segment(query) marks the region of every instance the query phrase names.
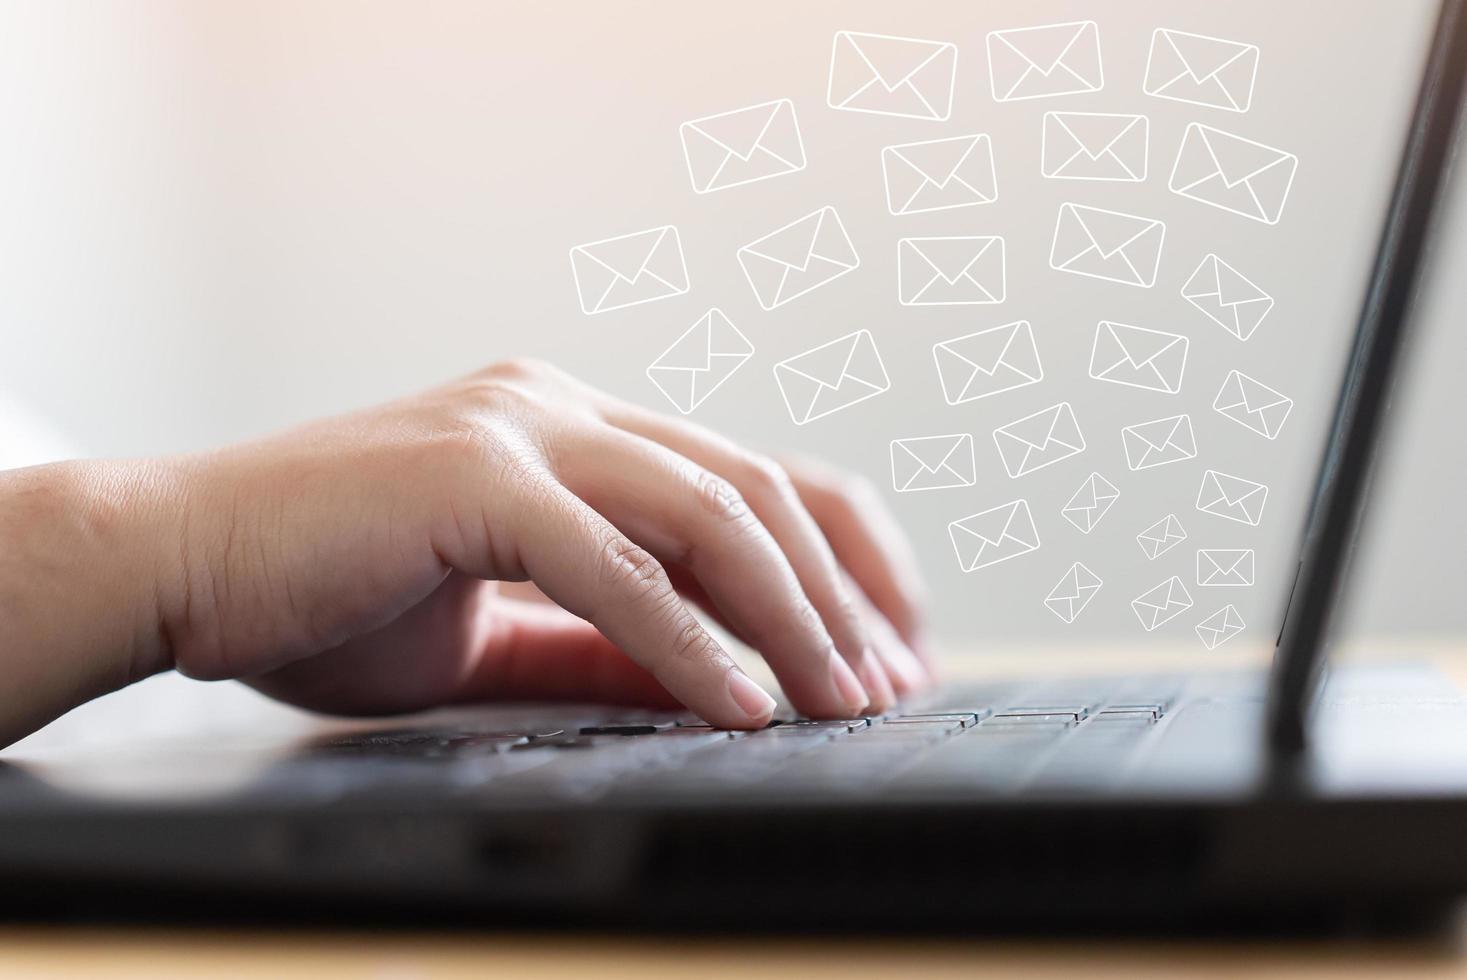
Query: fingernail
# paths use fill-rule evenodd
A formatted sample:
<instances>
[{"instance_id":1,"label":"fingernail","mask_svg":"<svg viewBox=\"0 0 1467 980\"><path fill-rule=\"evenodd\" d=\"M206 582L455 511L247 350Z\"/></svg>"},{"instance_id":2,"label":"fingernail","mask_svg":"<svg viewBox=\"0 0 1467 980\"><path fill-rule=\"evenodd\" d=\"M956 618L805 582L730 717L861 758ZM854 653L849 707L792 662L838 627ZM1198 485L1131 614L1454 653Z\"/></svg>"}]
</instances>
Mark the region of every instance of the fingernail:
<instances>
[{"instance_id":1,"label":"fingernail","mask_svg":"<svg viewBox=\"0 0 1467 980\"><path fill-rule=\"evenodd\" d=\"M769 720L776 706L775 700L756 683L738 668L734 667L727 672L727 685L730 696L735 703L752 722L761 724Z\"/></svg>"},{"instance_id":2,"label":"fingernail","mask_svg":"<svg viewBox=\"0 0 1467 980\"><path fill-rule=\"evenodd\" d=\"M917 690L925 686L929 680L927 672L916 654L907 645L899 643L889 660L890 665L899 676L902 683L908 692Z\"/></svg>"},{"instance_id":3,"label":"fingernail","mask_svg":"<svg viewBox=\"0 0 1467 980\"><path fill-rule=\"evenodd\" d=\"M830 658L832 678L839 697L851 715L858 715L862 713L870 701L866 690L844 659L832 650Z\"/></svg>"},{"instance_id":4,"label":"fingernail","mask_svg":"<svg viewBox=\"0 0 1467 980\"><path fill-rule=\"evenodd\" d=\"M869 646L862 656L857 672L859 678L871 698L866 710L873 712L884 712L896 701L896 694L879 660Z\"/></svg>"}]
</instances>

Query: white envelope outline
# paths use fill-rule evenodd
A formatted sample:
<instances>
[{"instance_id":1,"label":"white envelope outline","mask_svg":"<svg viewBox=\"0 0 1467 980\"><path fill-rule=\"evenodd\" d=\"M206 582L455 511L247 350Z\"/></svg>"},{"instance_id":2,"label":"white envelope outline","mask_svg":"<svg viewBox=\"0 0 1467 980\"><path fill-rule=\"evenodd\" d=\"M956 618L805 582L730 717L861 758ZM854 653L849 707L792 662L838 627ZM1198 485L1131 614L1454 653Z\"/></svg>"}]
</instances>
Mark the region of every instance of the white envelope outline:
<instances>
[{"instance_id":1,"label":"white envelope outline","mask_svg":"<svg viewBox=\"0 0 1467 980\"><path fill-rule=\"evenodd\" d=\"M1143 88L1145 94L1181 102L1245 113L1250 107L1258 69L1259 48L1252 44L1162 28L1153 31Z\"/></svg>"},{"instance_id":2,"label":"white envelope outline","mask_svg":"<svg viewBox=\"0 0 1467 980\"><path fill-rule=\"evenodd\" d=\"M947 237L907 238L898 240L898 300L901 305L976 305L1000 303L1004 300L1006 291L1006 263L1004 238L995 236L951 236Z\"/></svg>"},{"instance_id":3,"label":"white envelope outline","mask_svg":"<svg viewBox=\"0 0 1467 980\"><path fill-rule=\"evenodd\" d=\"M1145 630L1150 632L1194 606L1193 601L1180 578L1174 576L1132 600L1132 607Z\"/></svg>"},{"instance_id":4,"label":"white envelope outline","mask_svg":"<svg viewBox=\"0 0 1467 980\"><path fill-rule=\"evenodd\" d=\"M997 200L997 181L991 141L986 134L971 135L889 146L882 151L883 175L889 212L894 215L939 211L990 203Z\"/></svg>"},{"instance_id":5,"label":"white envelope outline","mask_svg":"<svg viewBox=\"0 0 1467 980\"><path fill-rule=\"evenodd\" d=\"M1194 122L1186 130L1168 185L1174 193L1235 214L1272 225L1280 220L1297 170L1298 158L1291 153Z\"/></svg>"},{"instance_id":6,"label":"white envelope outline","mask_svg":"<svg viewBox=\"0 0 1467 980\"><path fill-rule=\"evenodd\" d=\"M1109 113L1050 112L1045 112L1041 138L1041 175L1045 178L1121 182L1140 182L1146 180L1149 154L1149 120L1145 115Z\"/></svg>"},{"instance_id":7,"label":"white envelope outline","mask_svg":"<svg viewBox=\"0 0 1467 980\"><path fill-rule=\"evenodd\" d=\"M1070 499L1062 509L1062 516L1083 533L1089 534L1119 498L1119 490L1099 473L1092 473Z\"/></svg>"},{"instance_id":8,"label":"white envelope outline","mask_svg":"<svg viewBox=\"0 0 1467 980\"><path fill-rule=\"evenodd\" d=\"M1240 340L1248 341L1274 305L1273 298L1216 255L1209 253L1183 287L1182 294L1191 304Z\"/></svg>"},{"instance_id":9,"label":"white envelope outline","mask_svg":"<svg viewBox=\"0 0 1467 980\"><path fill-rule=\"evenodd\" d=\"M1028 321L1017 321L939 342L933 346L933 354L946 404L953 406L1041 382L1044 375L1031 325Z\"/></svg>"},{"instance_id":10,"label":"white envelope outline","mask_svg":"<svg viewBox=\"0 0 1467 980\"><path fill-rule=\"evenodd\" d=\"M1271 440L1277 438L1293 406L1293 400L1270 387L1234 369L1229 373L1213 404L1213 408L1226 417Z\"/></svg>"},{"instance_id":11,"label":"white envelope outline","mask_svg":"<svg viewBox=\"0 0 1467 980\"><path fill-rule=\"evenodd\" d=\"M1063 402L995 429L993 436L1006 471L1011 478L1018 478L1083 452L1086 445L1071 406L1068 402Z\"/></svg>"},{"instance_id":12,"label":"white envelope outline","mask_svg":"<svg viewBox=\"0 0 1467 980\"><path fill-rule=\"evenodd\" d=\"M969 433L937 436L917 437L891 440L890 447L894 491L911 492L976 486L977 481L974 439Z\"/></svg>"},{"instance_id":13,"label":"white envelope outline","mask_svg":"<svg viewBox=\"0 0 1467 980\"><path fill-rule=\"evenodd\" d=\"M1122 385L1173 394L1180 392L1189 346L1188 338L1179 334L1102 320L1097 326L1089 368L1089 377Z\"/></svg>"},{"instance_id":14,"label":"white envelope outline","mask_svg":"<svg viewBox=\"0 0 1467 980\"><path fill-rule=\"evenodd\" d=\"M766 310L771 310L826 284L858 268L859 258L835 209L827 206L782 227L739 249L737 255L746 277L761 307Z\"/></svg>"},{"instance_id":15,"label":"white envelope outline","mask_svg":"<svg viewBox=\"0 0 1467 980\"><path fill-rule=\"evenodd\" d=\"M1255 551L1251 549L1197 549L1197 582L1198 586L1223 587L1244 587L1255 585Z\"/></svg>"},{"instance_id":16,"label":"white envelope outline","mask_svg":"<svg viewBox=\"0 0 1467 980\"><path fill-rule=\"evenodd\" d=\"M1245 624L1241 616L1233 605L1229 604L1205 619L1194 628L1207 649L1212 650L1241 633L1245 628Z\"/></svg>"},{"instance_id":17,"label":"white envelope outline","mask_svg":"<svg viewBox=\"0 0 1467 980\"><path fill-rule=\"evenodd\" d=\"M831 108L882 115L945 121L950 117L956 77L958 49L952 43L894 36L838 31L834 36L826 102Z\"/></svg>"},{"instance_id":18,"label":"white envelope outline","mask_svg":"<svg viewBox=\"0 0 1467 980\"><path fill-rule=\"evenodd\" d=\"M890 381L870 331L862 329L775 364L774 375L794 424L802 425L864 401L890 389Z\"/></svg>"},{"instance_id":19,"label":"white envelope outline","mask_svg":"<svg viewBox=\"0 0 1467 980\"><path fill-rule=\"evenodd\" d=\"M1137 539L1143 553L1150 560L1154 560L1186 540L1187 535L1179 520L1172 513L1137 534Z\"/></svg>"},{"instance_id":20,"label":"white envelope outline","mask_svg":"<svg viewBox=\"0 0 1467 980\"><path fill-rule=\"evenodd\" d=\"M1187 413L1123 427L1122 440L1128 467L1132 472L1195 458L1197 450L1190 418Z\"/></svg>"},{"instance_id":21,"label":"white envelope outline","mask_svg":"<svg viewBox=\"0 0 1467 980\"><path fill-rule=\"evenodd\" d=\"M1196 504L1198 511L1252 526L1259 526L1269 490L1265 485L1208 469L1204 474Z\"/></svg>"},{"instance_id":22,"label":"white envelope outline","mask_svg":"<svg viewBox=\"0 0 1467 980\"><path fill-rule=\"evenodd\" d=\"M1044 600L1046 606L1066 623L1073 623L1090 603L1103 585L1103 581L1082 563L1076 562L1069 569Z\"/></svg>"},{"instance_id":23,"label":"white envelope outline","mask_svg":"<svg viewBox=\"0 0 1467 980\"><path fill-rule=\"evenodd\" d=\"M690 287L678 230L669 225L576 246L570 250L573 275L582 312L591 315L688 293Z\"/></svg>"},{"instance_id":24,"label":"white envelope outline","mask_svg":"<svg viewBox=\"0 0 1467 980\"><path fill-rule=\"evenodd\" d=\"M787 98L696 119L682 124L680 133L693 190L701 194L748 184L805 169L806 157L793 103Z\"/></svg>"},{"instance_id":25,"label":"white envelope outline","mask_svg":"<svg viewBox=\"0 0 1467 980\"><path fill-rule=\"evenodd\" d=\"M1098 28L1094 20L991 31L986 36L991 92L995 101L1011 101L1100 91L1105 86Z\"/></svg>"},{"instance_id":26,"label":"white envelope outline","mask_svg":"<svg viewBox=\"0 0 1467 980\"><path fill-rule=\"evenodd\" d=\"M1041 545L1027 501L1021 499L951 522L947 528L956 553L960 569L966 573L1036 551Z\"/></svg>"},{"instance_id":27,"label":"white envelope outline","mask_svg":"<svg viewBox=\"0 0 1467 980\"><path fill-rule=\"evenodd\" d=\"M718 308L713 308L683 333L647 368L646 375L681 413L690 414L730 378L754 353L753 345Z\"/></svg>"},{"instance_id":28,"label":"white envelope outline","mask_svg":"<svg viewBox=\"0 0 1467 980\"><path fill-rule=\"evenodd\" d=\"M1064 202L1059 210L1050 259L1051 269L1123 284L1149 288L1155 285L1167 226L1160 220Z\"/></svg>"}]
</instances>

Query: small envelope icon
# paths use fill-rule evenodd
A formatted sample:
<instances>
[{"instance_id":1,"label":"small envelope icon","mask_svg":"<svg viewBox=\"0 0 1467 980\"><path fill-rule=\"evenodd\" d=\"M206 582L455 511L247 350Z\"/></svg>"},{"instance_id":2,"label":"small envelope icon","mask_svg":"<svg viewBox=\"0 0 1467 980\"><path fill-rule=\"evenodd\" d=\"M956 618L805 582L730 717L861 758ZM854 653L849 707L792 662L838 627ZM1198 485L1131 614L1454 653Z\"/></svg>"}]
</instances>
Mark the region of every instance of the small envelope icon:
<instances>
[{"instance_id":1,"label":"small envelope icon","mask_svg":"<svg viewBox=\"0 0 1467 980\"><path fill-rule=\"evenodd\" d=\"M937 343L932 348L945 401L953 406L1039 382L1044 377L1032 329L1028 321L1017 321Z\"/></svg>"},{"instance_id":2,"label":"small envelope icon","mask_svg":"<svg viewBox=\"0 0 1467 980\"><path fill-rule=\"evenodd\" d=\"M775 364L774 374L793 421L798 426L818 419L887 391L891 385L870 331L862 329Z\"/></svg>"},{"instance_id":3,"label":"small envelope icon","mask_svg":"<svg viewBox=\"0 0 1467 980\"><path fill-rule=\"evenodd\" d=\"M1199 511L1252 526L1260 525L1269 488L1258 483L1212 470L1207 470L1203 477L1196 504Z\"/></svg>"},{"instance_id":4,"label":"small envelope icon","mask_svg":"<svg viewBox=\"0 0 1467 980\"><path fill-rule=\"evenodd\" d=\"M943 121L950 116L956 76L957 47L950 43L901 37L840 31L834 37L827 101L832 108L877 114Z\"/></svg>"},{"instance_id":5,"label":"small envelope icon","mask_svg":"<svg viewBox=\"0 0 1467 980\"><path fill-rule=\"evenodd\" d=\"M647 376L681 413L688 414L696 408L753 355L754 347L719 309L710 309L647 368Z\"/></svg>"},{"instance_id":6,"label":"small envelope icon","mask_svg":"<svg viewBox=\"0 0 1467 980\"><path fill-rule=\"evenodd\" d=\"M1180 391L1190 341L1184 335L1105 321L1098 323L1088 374L1091 378L1128 386L1174 394Z\"/></svg>"},{"instance_id":7,"label":"small envelope icon","mask_svg":"<svg viewBox=\"0 0 1467 980\"><path fill-rule=\"evenodd\" d=\"M989 32L987 36L991 90L995 101L1010 101L1100 91L1104 84L1098 27L1092 20Z\"/></svg>"},{"instance_id":8,"label":"small envelope icon","mask_svg":"<svg viewBox=\"0 0 1467 980\"><path fill-rule=\"evenodd\" d=\"M1214 254L1208 254L1181 291L1183 297L1230 333L1244 341L1248 340L1274 305L1274 299Z\"/></svg>"},{"instance_id":9,"label":"small envelope icon","mask_svg":"<svg viewBox=\"0 0 1467 980\"><path fill-rule=\"evenodd\" d=\"M1241 633L1245 628L1245 624L1241 616L1233 605L1229 604L1200 623L1194 628L1207 649L1212 650Z\"/></svg>"},{"instance_id":10,"label":"small envelope icon","mask_svg":"<svg viewBox=\"0 0 1467 980\"><path fill-rule=\"evenodd\" d=\"M587 316L687 293L690 287L679 236L676 227L666 226L573 247L570 251L573 273L582 310Z\"/></svg>"},{"instance_id":11,"label":"small envelope icon","mask_svg":"<svg viewBox=\"0 0 1467 980\"><path fill-rule=\"evenodd\" d=\"M998 428L994 431L994 439L1008 475L1013 479L1061 461L1084 451L1085 443L1070 403L1064 402L1030 415Z\"/></svg>"},{"instance_id":12,"label":"small envelope icon","mask_svg":"<svg viewBox=\"0 0 1467 980\"><path fill-rule=\"evenodd\" d=\"M1156 29L1153 34L1143 88L1145 94L1187 103L1246 113L1250 105L1259 61L1259 50L1255 45L1207 36L1166 29Z\"/></svg>"},{"instance_id":13,"label":"small envelope icon","mask_svg":"<svg viewBox=\"0 0 1467 980\"><path fill-rule=\"evenodd\" d=\"M1132 606L1145 630L1152 631L1193 606L1193 602L1180 578L1174 576L1133 600Z\"/></svg>"},{"instance_id":14,"label":"small envelope icon","mask_svg":"<svg viewBox=\"0 0 1467 980\"><path fill-rule=\"evenodd\" d=\"M1059 211L1050 259L1051 268L1118 283L1150 288L1154 285L1157 277L1165 233L1165 224L1158 220L1069 203L1064 203Z\"/></svg>"},{"instance_id":15,"label":"small envelope icon","mask_svg":"<svg viewBox=\"0 0 1467 980\"><path fill-rule=\"evenodd\" d=\"M975 486L977 482L974 443L972 435L960 434L891 440L890 447L894 491L907 492Z\"/></svg>"},{"instance_id":16,"label":"small envelope icon","mask_svg":"<svg viewBox=\"0 0 1467 980\"><path fill-rule=\"evenodd\" d=\"M766 310L771 310L856 269L860 261L835 210L827 206L793 222L739 249L738 259L761 307Z\"/></svg>"},{"instance_id":17,"label":"small envelope icon","mask_svg":"<svg viewBox=\"0 0 1467 980\"><path fill-rule=\"evenodd\" d=\"M1161 520L1142 531L1137 536L1138 543L1147 558L1153 560L1187 539L1187 535L1178 519L1170 514Z\"/></svg>"},{"instance_id":18,"label":"small envelope icon","mask_svg":"<svg viewBox=\"0 0 1467 980\"><path fill-rule=\"evenodd\" d=\"M883 149L882 160L888 207L891 214L898 215L951 209L989 203L997 200L997 184L991 140L986 133L890 146Z\"/></svg>"},{"instance_id":19,"label":"small envelope icon","mask_svg":"<svg viewBox=\"0 0 1467 980\"><path fill-rule=\"evenodd\" d=\"M948 528L961 571L970 572L1037 550L1041 546L1027 501L1021 499L951 522Z\"/></svg>"},{"instance_id":20,"label":"small envelope icon","mask_svg":"<svg viewBox=\"0 0 1467 980\"><path fill-rule=\"evenodd\" d=\"M1218 394L1213 406L1216 411L1271 440L1277 438L1293 406L1293 401L1270 387L1233 369L1229 374Z\"/></svg>"},{"instance_id":21,"label":"small envelope icon","mask_svg":"<svg viewBox=\"0 0 1467 980\"><path fill-rule=\"evenodd\" d=\"M1298 164L1297 156L1267 145L1192 122L1187 128L1169 183L1172 192L1230 212L1269 224L1276 224L1280 219Z\"/></svg>"},{"instance_id":22,"label":"small envelope icon","mask_svg":"<svg viewBox=\"0 0 1467 980\"><path fill-rule=\"evenodd\" d=\"M1253 586L1255 579L1255 553L1253 549L1198 549L1197 554L1197 585L1202 586L1229 586L1236 587Z\"/></svg>"},{"instance_id":23,"label":"small envelope icon","mask_svg":"<svg viewBox=\"0 0 1467 980\"><path fill-rule=\"evenodd\" d=\"M1073 623L1102 587L1102 580L1081 563L1075 562L1044 600L1046 606L1066 623Z\"/></svg>"},{"instance_id":24,"label":"small envelope icon","mask_svg":"<svg viewBox=\"0 0 1467 980\"><path fill-rule=\"evenodd\" d=\"M1183 414L1124 427L1122 431L1123 444L1129 470L1136 471L1196 458L1197 450L1189 415Z\"/></svg>"},{"instance_id":25,"label":"small envelope icon","mask_svg":"<svg viewBox=\"0 0 1467 980\"><path fill-rule=\"evenodd\" d=\"M1140 182L1146 180L1148 165L1149 122L1143 115L1102 113L1048 112L1044 116L1041 146L1041 175L1047 178L1104 181Z\"/></svg>"},{"instance_id":26,"label":"small envelope icon","mask_svg":"<svg viewBox=\"0 0 1467 980\"><path fill-rule=\"evenodd\" d=\"M783 99L689 121L679 128L694 192L701 194L754 182L805 169L806 159L793 105L789 99Z\"/></svg>"},{"instance_id":27,"label":"small envelope icon","mask_svg":"<svg viewBox=\"0 0 1467 980\"><path fill-rule=\"evenodd\" d=\"M1084 533L1090 533L1119 497L1119 490L1098 473L1092 473L1070 499L1062 510L1062 516Z\"/></svg>"},{"instance_id":28,"label":"small envelope icon","mask_svg":"<svg viewBox=\"0 0 1467 980\"><path fill-rule=\"evenodd\" d=\"M1006 286L1004 241L1000 236L907 238L897 242L899 302L903 305L967 305L999 303L1005 299Z\"/></svg>"}]
</instances>

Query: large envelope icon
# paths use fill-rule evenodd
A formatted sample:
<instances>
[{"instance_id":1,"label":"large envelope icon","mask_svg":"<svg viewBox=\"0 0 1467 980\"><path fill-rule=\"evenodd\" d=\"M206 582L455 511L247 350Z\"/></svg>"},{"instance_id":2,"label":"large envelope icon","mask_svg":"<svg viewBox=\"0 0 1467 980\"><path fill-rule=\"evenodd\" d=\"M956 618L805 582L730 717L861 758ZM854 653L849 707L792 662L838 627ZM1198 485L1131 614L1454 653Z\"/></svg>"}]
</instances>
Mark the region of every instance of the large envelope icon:
<instances>
[{"instance_id":1,"label":"large envelope icon","mask_svg":"<svg viewBox=\"0 0 1467 980\"><path fill-rule=\"evenodd\" d=\"M1136 539L1147 558L1153 560L1186 540L1187 534L1175 515L1170 514L1139 533Z\"/></svg>"},{"instance_id":2,"label":"large envelope icon","mask_svg":"<svg viewBox=\"0 0 1467 980\"><path fill-rule=\"evenodd\" d=\"M1180 578L1174 576L1132 601L1132 606L1145 630L1152 631L1193 606L1193 602Z\"/></svg>"},{"instance_id":3,"label":"large envelope icon","mask_svg":"<svg viewBox=\"0 0 1467 980\"><path fill-rule=\"evenodd\" d=\"M1067 623L1072 623L1088 605L1103 585L1102 580L1081 563L1075 562L1045 599L1045 606Z\"/></svg>"},{"instance_id":4,"label":"large envelope icon","mask_svg":"<svg viewBox=\"0 0 1467 980\"><path fill-rule=\"evenodd\" d=\"M1146 94L1177 101L1241 112L1247 111L1250 105L1259 61L1259 50L1255 45L1207 36L1166 29L1157 29L1153 33L1143 90Z\"/></svg>"},{"instance_id":5,"label":"large envelope icon","mask_svg":"<svg viewBox=\"0 0 1467 980\"><path fill-rule=\"evenodd\" d=\"M570 251L573 273L582 310L586 315L595 314L688 293L690 287L679 236L676 227L666 226L573 247Z\"/></svg>"},{"instance_id":6,"label":"large envelope icon","mask_svg":"<svg viewBox=\"0 0 1467 980\"><path fill-rule=\"evenodd\" d=\"M1028 504L1021 499L949 523L949 532L961 571L969 572L1038 550L1040 542Z\"/></svg>"},{"instance_id":7,"label":"large envelope icon","mask_svg":"<svg viewBox=\"0 0 1467 980\"><path fill-rule=\"evenodd\" d=\"M1293 406L1293 400L1264 384L1233 369L1229 374L1218 394L1213 406L1219 413L1270 439L1276 439Z\"/></svg>"},{"instance_id":8,"label":"large envelope icon","mask_svg":"<svg viewBox=\"0 0 1467 980\"><path fill-rule=\"evenodd\" d=\"M870 331L859 330L776 364L774 368L775 377L793 421L799 425L818 419L887 391L891 385Z\"/></svg>"},{"instance_id":9,"label":"large envelope icon","mask_svg":"<svg viewBox=\"0 0 1467 980\"><path fill-rule=\"evenodd\" d=\"M1255 579L1255 551L1251 549L1198 549L1197 554L1197 585L1202 586L1221 586L1238 587L1253 586Z\"/></svg>"},{"instance_id":10,"label":"large envelope icon","mask_svg":"<svg viewBox=\"0 0 1467 980\"><path fill-rule=\"evenodd\" d=\"M1084 451L1085 442L1070 404L1065 402L1025 417L994 430L994 439L1006 471L1011 478L1016 478L1061 461Z\"/></svg>"},{"instance_id":11,"label":"large envelope icon","mask_svg":"<svg viewBox=\"0 0 1467 980\"><path fill-rule=\"evenodd\" d=\"M1041 175L1048 178L1105 181L1139 182L1146 180L1148 165L1149 122L1143 115L1103 113L1047 112L1044 117L1041 146Z\"/></svg>"},{"instance_id":12,"label":"large envelope icon","mask_svg":"<svg viewBox=\"0 0 1467 980\"><path fill-rule=\"evenodd\" d=\"M1136 471L1195 458L1198 452L1189 415L1182 414L1124 427L1122 431L1123 445L1129 470Z\"/></svg>"},{"instance_id":13,"label":"large envelope icon","mask_svg":"<svg viewBox=\"0 0 1467 980\"><path fill-rule=\"evenodd\" d=\"M783 99L686 122L679 128L694 192L707 193L803 170L807 163L792 101Z\"/></svg>"},{"instance_id":14,"label":"large envelope icon","mask_svg":"<svg viewBox=\"0 0 1467 980\"><path fill-rule=\"evenodd\" d=\"M1004 240L998 236L977 237L906 238L898 241L898 271L899 301L902 305L969 305L998 303L1004 300L1006 289L1005 256Z\"/></svg>"},{"instance_id":15,"label":"large envelope icon","mask_svg":"<svg viewBox=\"0 0 1467 980\"><path fill-rule=\"evenodd\" d=\"M991 203L997 199L996 174L991 141L986 133L891 146L883 150L882 161L888 208L891 214L898 215L942 210Z\"/></svg>"},{"instance_id":16,"label":"large envelope icon","mask_svg":"<svg viewBox=\"0 0 1467 980\"><path fill-rule=\"evenodd\" d=\"M1275 304L1273 298L1214 254L1209 254L1183 287L1182 294L1189 302L1240 340L1247 341Z\"/></svg>"},{"instance_id":17,"label":"large envelope icon","mask_svg":"<svg viewBox=\"0 0 1467 980\"><path fill-rule=\"evenodd\" d=\"M1174 394L1180 391L1190 341L1185 336L1152 329L1104 321L1098 324L1088 373L1091 378L1128 386Z\"/></svg>"},{"instance_id":18,"label":"large envelope icon","mask_svg":"<svg viewBox=\"0 0 1467 980\"><path fill-rule=\"evenodd\" d=\"M976 486L976 468L974 442L971 434L963 434L911 438L891 440L890 449L894 491L901 492Z\"/></svg>"},{"instance_id":19,"label":"large envelope icon","mask_svg":"<svg viewBox=\"0 0 1467 980\"><path fill-rule=\"evenodd\" d=\"M991 90L995 101L1010 101L1099 91L1104 84L1098 28L1092 20L989 32L987 36Z\"/></svg>"},{"instance_id":20,"label":"large envelope icon","mask_svg":"<svg viewBox=\"0 0 1467 980\"><path fill-rule=\"evenodd\" d=\"M901 37L839 31L834 37L827 101L833 109L942 121L950 116L956 76L957 47L950 43Z\"/></svg>"},{"instance_id":21,"label":"large envelope icon","mask_svg":"<svg viewBox=\"0 0 1467 980\"><path fill-rule=\"evenodd\" d=\"M1252 526L1260 525L1269 489L1265 485L1208 469L1203 477L1196 505L1199 511Z\"/></svg>"},{"instance_id":22,"label":"large envelope icon","mask_svg":"<svg viewBox=\"0 0 1467 980\"><path fill-rule=\"evenodd\" d=\"M1198 636L1209 650L1215 649L1223 643L1240 634L1245 628L1245 624L1241 616L1233 605L1229 604L1204 620L1195 627Z\"/></svg>"},{"instance_id":23,"label":"large envelope icon","mask_svg":"<svg viewBox=\"0 0 1467 980\"><path fill-rule=\"evenodd\" d=\"M771 310L856 269L860 261L835 210L827 206L793 222L741 248L737 253L740 263L761 307Z\"/></svg>"},{"instance_id":24,"label":"large envelope icon","mask_svg":"<svg viewBox=\"0 0 1467 980\"><path fill-rule=\"evenodd\" d=\"M944 397L948 405L956 405L1039 382L1043 379L1043 372L1032 329L1028 321L1017 321L937 343L932 349Z\"/></svg>"},{"instance_id":25,"label":"large envelope icon","mask_svg":"<svg viewBox=\"0 0 1467 980\"><path fill-rule=\"evenodd\" d=\"M1267 145L1196 123L1191 123L1187 129L1169 183L1169 188L1175 193L1236 214L1269 224L1279 222L1299 162L1294 155Z\"/></svg>"},{"instance_id":26,"label":"large envelope icon","mask_svg":"<svg viewBox=\"0 0 1467 980\"><path fill-rule=\"evenodd\" d=\"M1157 277L1165 234L1165 224L1158 220L1069 203L1064 203L1059 210L1050 260L1053 269L1118 283L1146 287L1154 286Z\"/></svg>"},{"instance_id":27,"label":"large envelope icon","mask_svg":"<svg viewBox=\"0 0 1467 980\"><path fill-rule=\"evenodd\" d=\"M1064 506L1062 516L1084 533L1090 533L1119 497L1119 490L1099 473L1092 473Z\"/></svg>"},{"instance_id":28,"label":"large envelope icon","mask_svg":"<svg viewBox=\"0 0 1467 980\"><path fill-rule=\"evenodd\" d=\"M647 375L680 412L687 414L694 410L752 356L755 348L719 309L710 310L681 336L647 368Z\"/></svg>"}]
</instances>

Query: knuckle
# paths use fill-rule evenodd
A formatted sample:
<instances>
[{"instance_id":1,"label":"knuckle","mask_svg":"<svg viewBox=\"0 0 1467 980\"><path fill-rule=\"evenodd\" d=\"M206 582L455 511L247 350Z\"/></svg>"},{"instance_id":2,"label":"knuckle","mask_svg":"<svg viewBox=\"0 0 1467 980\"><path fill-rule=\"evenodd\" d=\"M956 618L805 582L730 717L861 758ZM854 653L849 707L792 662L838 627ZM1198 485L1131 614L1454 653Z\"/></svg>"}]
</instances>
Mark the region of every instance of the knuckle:
<instances>
[{"instance_id":1,"label":"knuckle","mask_svg":"<svg viewBox=\"0 0 1467 980\"><path fill-rule=\"evenodd\" d=\"M674 596L673 589L661 565L652 554L623 537L615 536L604 547L602 569L606 584L616 593L633 592L655 603L665 602Z\"/></svg>"},{"instance_id":2,"label":"knuckle","mask_svg":"<svg viewBox=\"0 0 1467 980\"><path fill-rule=\"evenodd\" d=\"M693 478L691 489L693 499L700 511L721 523L743 523L749 519L750 511L742 495L732 483L708 471L701 471Z\"/></svg>"},{"instance_id":3,"label":"knuckle","mask_svg":"<svg viewBox=\"0 0 1467 980\"><path fill-rule=\"evenodd\" d=\"M768 499L787 499L795 496L793 483L786 469L772 458L757 454L749 454L742 463L746 481L752 492Z\"/></svg>"},{"instance_id":4,"label":"knuckle","mask_svg":"<svg viewBox=\"0 0 1467 980\"><path fill-rule=\"evenodd\" d=\"M494 363L481 372L481 377L496 380L529 381L544 377L548 372L549 367L544 361L530 357L515 357Z\"/></svg>"},{"instance_id":5,"label":"knuckle","mask_svg":"<svg viewBox=\"0 0 1467 980\"><path fill-rule=\"evenodd\" d=\"M718 659L712 638L704 627L688 615L678 624L670 648L670 653L673 660L701 668L714 665Z\"/></svg>"}]
</instances>

